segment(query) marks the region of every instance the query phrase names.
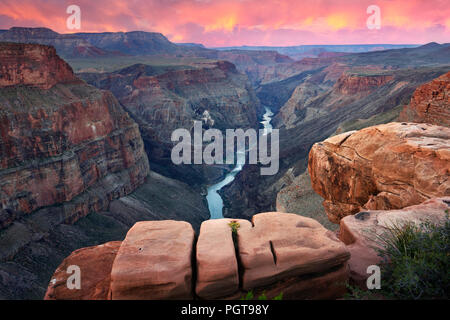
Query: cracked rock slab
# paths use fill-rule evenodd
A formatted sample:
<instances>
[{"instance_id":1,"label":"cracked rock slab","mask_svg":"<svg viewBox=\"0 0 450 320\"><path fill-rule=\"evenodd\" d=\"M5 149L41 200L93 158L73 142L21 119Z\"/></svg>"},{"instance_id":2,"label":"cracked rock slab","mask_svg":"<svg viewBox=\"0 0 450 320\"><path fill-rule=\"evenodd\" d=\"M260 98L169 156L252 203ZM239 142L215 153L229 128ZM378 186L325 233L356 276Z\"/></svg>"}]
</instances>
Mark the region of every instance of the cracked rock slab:
<instances>
[{"instance_id":1,"label":"cracked rock slab","mask_svg":"<svg viewBox=\"0 0 450 320\"><path fill-rule=\"evenodd\" d=\"M201 226L200 233L197 244L196 254L197 272L196 292L199 297L205 299L215 299L231 295L235 293L239 290L239 281L238 264L232 230L229 223L234 222L239 224L239 230L244 230L252 227L251 223L247 220L237 219L215 219L203 222Z\"/></svg>"},{"instance_id":2,"label":"cracked rock slab","mask_svg":"<svg viewBox=\"0 0 450 320\"><path fill-rule=\"evenodd\" d=\"M182 221L164 220L166 221L152 221L138 222L128 231L127 235L120 248L112 268L111 279L111 298L115 300L128 300L132 299L147 300L180 299L192 299L192 259L195 234L190 224Z\"/></svg>"},{"instance_id":3,"label":"cracked rock slab","mask_svg":"<svg viewBox=\"0 0 450 320\"><path fill-rule=\"evenodd\" d=\"M271 285L281 280L294 277L301 277L305 278L323 275L340 268L346 268L345 264L350 255L345 246L332 232L326 229L319 223L312 219L293 214L273 212L256 214L252 219L253 228L243 228L238 231L238 248L243 271L242 278L242 286L244 290ZM333 280L345 281L344 273L335 273L340 275ZM317 291L308 295L311 299L321 294Z\"/></svg>"}]
</instances>

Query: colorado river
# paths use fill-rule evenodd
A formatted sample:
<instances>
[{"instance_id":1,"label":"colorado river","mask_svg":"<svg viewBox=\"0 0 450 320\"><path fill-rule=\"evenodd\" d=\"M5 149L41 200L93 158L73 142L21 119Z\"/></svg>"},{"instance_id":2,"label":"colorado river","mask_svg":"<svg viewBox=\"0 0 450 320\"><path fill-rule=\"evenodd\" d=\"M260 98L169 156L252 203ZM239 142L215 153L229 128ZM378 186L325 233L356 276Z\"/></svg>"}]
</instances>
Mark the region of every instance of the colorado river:
<instances>
[{"instance_id":1,"label":"colorado river","mask_svg":"<svg viewBox=\"0 0 450 320\"><path fill-rule=\"evenodd\" d=\"M221 197L218 192L220 190L225 186L232 182L237 174L241 171L245 163L245 150L237 150L237 161L236 165L233 170L226 175L223 180L207 188L207 194L206 198L208 203L208 207L210 212L211 219L218 219L223 218L223 201ZM269 108L265 107L265 113L263 116L263 121L259 122L263 125L265 135L271 132L273 126L270 124L273 114Z\"/></svg>"}]
</instances>

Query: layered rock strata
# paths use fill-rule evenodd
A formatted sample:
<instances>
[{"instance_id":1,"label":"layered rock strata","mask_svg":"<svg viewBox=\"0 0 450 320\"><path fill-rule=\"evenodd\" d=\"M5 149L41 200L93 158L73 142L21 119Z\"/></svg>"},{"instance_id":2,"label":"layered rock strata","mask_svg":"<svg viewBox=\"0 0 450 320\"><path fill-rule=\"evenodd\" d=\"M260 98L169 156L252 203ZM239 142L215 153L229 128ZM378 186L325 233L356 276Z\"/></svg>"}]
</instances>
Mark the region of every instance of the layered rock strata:
<instances>
[{"instance_id":1,"label":"layered rock strata","mask_svg":"<svg viewBox=\"0 0 450 320\"><path fill-rule=\"evenodd\" d=\"M428 123L443 126L450 127L450 72L449 72L417 88L412 97L409 105L405 106L399 117L400 121L405 121L423 123Z\"/></svg>"},{"instance_id":2,"label":"layered rock strata","mask_svg":"<svg viewBox=\"0 0 450 320\"><path fill-rule=\"evenodd\" d=\"M402 123L390 123L383 125L374 126L358 131L353 131L334 136L322 142L314 144L310 152L308 167L313 189L324 198L323 205L330 221L337 223L345 216L356 213L362 210L383 210L398 209L417 204L434 197L445 196L450 196L450 128L426 124Z\"/></svg>"},{"instance_id":3,"label":"layered rock strata","mask_svg":"<svg viewBox=\"0 0 450 320\"><path fill-rule=\"evenodd\" d=\"M30 241L36 241L45 236L51 228L62 223L73 223L90 212L106 210L111 201L131 192L144 182L149 172L148 161L137 124L133 121L110 92L97 89L76 78L68 64L59 58L51 47L41 45L1 43L0 102L0 201L2 207L0 211L1 246L0 260L9 259Z\"/></svg>"}]
</instances>

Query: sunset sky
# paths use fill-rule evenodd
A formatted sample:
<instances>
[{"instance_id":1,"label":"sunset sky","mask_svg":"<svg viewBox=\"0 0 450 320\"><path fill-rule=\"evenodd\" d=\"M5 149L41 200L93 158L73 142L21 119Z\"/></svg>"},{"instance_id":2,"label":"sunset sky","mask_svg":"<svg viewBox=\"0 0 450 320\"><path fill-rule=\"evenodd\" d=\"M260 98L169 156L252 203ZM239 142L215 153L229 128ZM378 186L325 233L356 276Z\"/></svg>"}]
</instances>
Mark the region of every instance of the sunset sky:
<instances>
[{"instance_id":1,"label":"sunset sky","mask_svg":"<svg viewBox=\"0 0 450 320\"><path fill-rule=\"evenodd\" d=\"M40 27L44 26L61 33L81 32L124 31L142 30L160 32L175 42L191 42L202 43L207 46L257 45L282 46L305 44L368 44L375 43L420 44L434 41L442 43L450 41L450 9L449 0L319 0L315 1L293 0L131 0L127 1L111 0L0 0L0 29L7 29L13 26ZM81 7L81 30L67 30L66 25L67 16L66 9L71 3ZM369 30L365 24L369 15L366 11L369 5L377 5L381 11L381 28L377 30Z\"/></svg>"}]
</instances>

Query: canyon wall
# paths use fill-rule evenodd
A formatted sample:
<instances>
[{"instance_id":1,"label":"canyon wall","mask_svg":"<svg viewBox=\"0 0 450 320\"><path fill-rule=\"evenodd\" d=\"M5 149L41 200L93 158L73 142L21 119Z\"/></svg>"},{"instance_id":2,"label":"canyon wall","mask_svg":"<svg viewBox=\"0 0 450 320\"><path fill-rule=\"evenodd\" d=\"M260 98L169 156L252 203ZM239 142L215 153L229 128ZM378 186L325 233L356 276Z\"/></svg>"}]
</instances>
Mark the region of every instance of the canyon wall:
<instances>
[{"instance_id":1,"label":"canyon wall","mask_svg":"<svg viewBox=\"0 0 450 320\"><path fill-rule=\"evenodd\" d=\"M58 264L67 253L81 246L98 243L104 239L121 239L124 223L96 213L107 211L112 201L129 194L144 183L149 174L149 165L138 126L124 110L110 92L96 89L76 77L69 66L55 54L55 49L44 45L1 43L0 82L0 222L0 299L42 298L42 284L48 281L48 269ZM151 217L143 215L147 220Z\"/></svg>"},{"instance_id":2,"label":"canyon wall","mask_svg":"<svg viewBox=\"0 0 450 320\"><path fill-rule=\"evenodd\" d=\"M11 50L3 50L2 55L9 54L17 58L1 60L7 75L16 74L21 75L0 86L1 119L0 124L1 139L0 178L0 200L2 204L1 224L3 229L21 216L49 206L60 205L56 211L63 215L66 221L75 221L92 210L105 209L111 199L129 193L143 182L149 171L148 162L137 125L122 108L110 92L98 90L77 79L67 64L56 56L53 48L37 45L22 45L23 56L16 54L18 44L11 44ZM37 81L37 87L28 84L34 83L36 74L48 75ZM103 194L97 189L103 185L108 191ZM114 180L115 185L109 185ZM78 201L83 197L85 201Z\"/></svg>"},{"instance_id":3,"label":"canyon wall","mask_svg":"<svg viewBox=\"0 0 450 320\"><path fill-rule=\"evenodd\" d=\"M450 127L450 73L446 73L438 78L431 81L417 88L412 97L409 105L405 106L400 115L399 121L426 123Z\"/></svg>"},{"instance_id":4,"label":"canyon wall","mask_svg":"<svg viewBox=\"0 0 450 320\"><path fill-rule=\"evenodd\" d=\"M53 47L28 45L7 43L0 43L0 68L1 72L0 87L19 85L31 85L43 89L48 89L58 83L67 82L76 82L77 80L68 64L57 56L56 51Z\"/></svg>"},{"instance_id":5,"label":"canyon wall","mask_svg":"<svg viewBox=\"0 0 450 320\"><path fill-rule=\"evenodd\" d=\"M110 73L85 73L79 75L89 83L103 89L111 90L139 125L152 168L162 174L194 184L205 183L211 183L222 175L224 168L214 168L213 166L173 165L170 157L172 148L175 144L171 139L172 132L177 129L182 128L192 131L195 120L202 122L205 129L212 128L218 129L223 131L228 128L240 128L245 129L258 127L258 115L262 112L259 103L246 76L238 72L233 64L225 61L199 63L187 66L153 66L138 64Z\"/></svg>"}]
</instances>

